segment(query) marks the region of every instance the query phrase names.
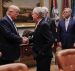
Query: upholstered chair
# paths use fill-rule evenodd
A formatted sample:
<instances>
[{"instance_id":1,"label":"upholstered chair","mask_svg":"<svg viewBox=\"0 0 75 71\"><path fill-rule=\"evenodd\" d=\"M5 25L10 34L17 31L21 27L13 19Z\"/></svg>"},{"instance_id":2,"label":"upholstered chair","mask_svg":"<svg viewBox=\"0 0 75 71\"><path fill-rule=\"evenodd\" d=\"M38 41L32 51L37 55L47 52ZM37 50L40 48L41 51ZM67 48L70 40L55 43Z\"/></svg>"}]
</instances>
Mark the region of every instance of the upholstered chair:
<instances>
[{"instance_id":1,"label":"upholstered chair","mask_svg":"<svg viewBox=\"0 0 75 71\"><path fill-rule=\"evenodd\" d=\"M75 71L75 49L63 49L65 50L58 51L56 54L56 58L55 58L57 62L59 71Z\"/></svg>"},{"instance_id":2,"label":"upholstered chair","mask_svg":"<svg viewBox=\"0 0 75 71\"><path fill-rule=\"evenodd\" d=\"M22 63L10 63L12 64L0 65L0 71L28 71L28 69L27 65L26 65Z\"/></svg>"}]
</instances>

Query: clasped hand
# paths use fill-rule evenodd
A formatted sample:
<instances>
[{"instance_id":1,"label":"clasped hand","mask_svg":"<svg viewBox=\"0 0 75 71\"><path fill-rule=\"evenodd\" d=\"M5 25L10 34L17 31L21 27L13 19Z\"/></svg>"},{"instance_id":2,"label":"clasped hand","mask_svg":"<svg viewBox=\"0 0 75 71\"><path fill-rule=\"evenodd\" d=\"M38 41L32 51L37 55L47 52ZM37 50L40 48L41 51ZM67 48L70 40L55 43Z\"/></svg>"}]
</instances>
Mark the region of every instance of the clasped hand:
<instances>
[{"instance_id":1,"label":"clasped hand","mask_svg":"<svg viewBox=\"0 0 75 71\"><path fill-rule=\"evenodd\" d=\"M22 37L22 44L29 44L29 39L26 37Z\"/></svg>"}]
</instances>

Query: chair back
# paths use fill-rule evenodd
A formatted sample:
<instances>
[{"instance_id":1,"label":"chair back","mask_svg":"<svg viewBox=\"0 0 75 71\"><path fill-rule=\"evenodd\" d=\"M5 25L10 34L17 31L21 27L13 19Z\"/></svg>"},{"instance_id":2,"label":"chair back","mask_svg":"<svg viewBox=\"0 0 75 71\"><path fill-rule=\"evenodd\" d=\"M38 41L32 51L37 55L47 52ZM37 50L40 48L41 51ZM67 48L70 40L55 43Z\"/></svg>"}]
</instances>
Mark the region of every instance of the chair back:
<instances>
[{"instance_id":1,"label":"chair back","mask_svg":"<svg viewBox=\"0 0 75 71\"><path fill-rule=\"evenodd\" d=\"M10 63L12 64L1 65L0 67L0 71L28 71L28 69L27 65L26 65L22 63Z\"/></svg>"},{"instance_id":2,"label":"chair back","mask_svg":"<svg viewBox=\"0 0 75 71\"><path fill-rule=\"evenodd\" d=\"M75 49L63 49L65 50L58 51L56 54L56 60L58 65L59 71L75 71Z\"/></svg>"}]
</instances>

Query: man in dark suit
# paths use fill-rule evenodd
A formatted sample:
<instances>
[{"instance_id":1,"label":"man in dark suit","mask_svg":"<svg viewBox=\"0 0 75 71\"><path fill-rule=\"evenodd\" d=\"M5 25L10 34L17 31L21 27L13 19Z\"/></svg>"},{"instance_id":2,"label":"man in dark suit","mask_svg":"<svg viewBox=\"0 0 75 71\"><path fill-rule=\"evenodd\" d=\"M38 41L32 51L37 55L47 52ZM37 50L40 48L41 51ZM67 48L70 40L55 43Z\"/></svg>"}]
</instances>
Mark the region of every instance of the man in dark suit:
<instances>
[{"instance_id":1,"label":"man in dark suit","mask_svg":"<svg viewBox=\"0 0 75 71\"><path fill-rule=\"evenodd\" d=\"M6 16L2 17L4 18L0 20L0 52L2 53L0 59L0 65L11 63L12 63L19 58L20 54L20 49L19 45L22 43L26 43L27 39L26 37L20 37L18 31L17 33L17 29L15 25L14 21L17 17L19 14L20 9L16 6L14 5L10 5L12 6L9 6L7 11Z\"/></svg>"},{"instance_id":2,"label":"man in dark suit","mask_svg":"<svg viewBox=\"0 0 75 71\"><path fill-rule=\"evenodd\" d=\"M42 8L41 7L37 7L33 9L32 15L33 19L36 23L36 27L33 34L33 38L28 41L33 42L33 47L32 48L34 57L36 61L37 67L37 71L50 71L50 68L52 56L52 50L51 45L52 47L52 43L51 40L52 42L51 38L51 34L52 32L50 30L49 24L45 21L44 14L42 11Z\"/></svg>"},{"instance_id":3,"label":"man in dark suit","mask_svg":"<svg viewBox=\"0 0 75 71\"><path fill-rule=\"evenodd\" d=\"M68 49L74 47L75 47L75 21L71 16L71 12L72 12L70 8L65 8L63 12L63 16L64 18L59 21L58 28L58 42L59 46L63 47L61 48L64 49Z\"/></svg>"}]
</instances>

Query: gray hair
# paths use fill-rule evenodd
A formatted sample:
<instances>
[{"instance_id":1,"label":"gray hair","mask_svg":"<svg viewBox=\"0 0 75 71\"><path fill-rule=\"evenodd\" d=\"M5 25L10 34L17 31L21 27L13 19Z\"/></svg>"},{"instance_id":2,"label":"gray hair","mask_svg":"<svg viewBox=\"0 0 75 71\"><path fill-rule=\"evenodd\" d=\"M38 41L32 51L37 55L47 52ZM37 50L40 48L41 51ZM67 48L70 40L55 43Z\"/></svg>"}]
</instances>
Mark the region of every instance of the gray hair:
<instances>
[{"instance_id":1,"label":"gray hair","mask_svg":"<svg viewBox=\"0 0 75 71\"><path fill-rule=\"evenodd\" d=\"M46 13L50 12L48 11L50 10L46 7L42 7L42 10Z\"/></svg>"},{"instance_id":2,"label":"gray hair","mask_svg":"<svg viewBox=\"0 0 75 71\"><path fill-rule=\"evenodd\" d=\"M10 5L8 8L7 13L8 15L8 12L18 10L16 11L20 11L20 8L18 6L14 5Z\"/></svg>"},{"instance_id":3,"label":"gray hair","mask_svg":"<svg viewBox=\"0 0 75 71\"><path fill-rule=\"evenodd\" d=\"M49 9L46 7L42 7L42 10L44 14L44 17L48 15L46 14L49 13Z\"/></svg>"},{"instance_id":4,"label":"gray hair","mask_svg":"<svg viewBox=\"0 0 75 71\"><path fill-rule=\"evenodd\" d=\"M66 10L70 12L71 14L72 12L71 8L64 8L64 10Z\"/></svg>"},{"instance_id":5,"label":"gray hair","mask_svg":"<svg viewBox=\"0 0 75 71\"><path fill-rule=\"evenodd\" d=\"M35 7L33 10L33 14L34 12L37 13L42 19L44 16L44 12L42 11L42 7Z\"/></svg>"}]
</instances>

